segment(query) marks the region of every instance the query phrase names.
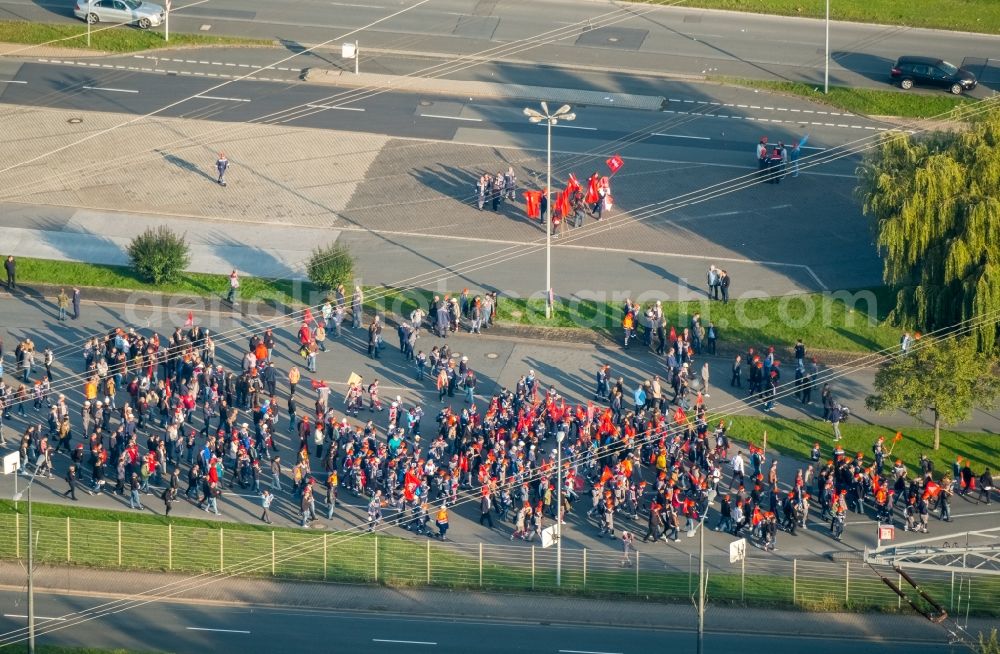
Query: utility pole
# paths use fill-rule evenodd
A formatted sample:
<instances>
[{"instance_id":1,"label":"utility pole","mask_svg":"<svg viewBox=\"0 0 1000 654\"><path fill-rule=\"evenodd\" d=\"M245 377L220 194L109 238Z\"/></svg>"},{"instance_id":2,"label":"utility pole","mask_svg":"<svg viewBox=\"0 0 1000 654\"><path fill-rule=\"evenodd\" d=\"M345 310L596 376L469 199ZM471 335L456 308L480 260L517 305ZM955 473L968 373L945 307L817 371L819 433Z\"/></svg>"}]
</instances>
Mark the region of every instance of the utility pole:
<instances>
[{"instance_id":1,"label":"utility pole","mask_svg":"<svg viewBox=\"0 0 1000 654\"><path fill-rule=\"evenodd\" d=\"M826 0L825 5L825 56L824 79L824 94L829 94L829 75L830 53L830 0Z\"/></svg>"},{"instance_id":2,"label":"utility pole","mask_svg":"<svg viewBox=\"0 0 1000 654\"><path fill-rule=\"evenodd\" d=\"M704 654L704 624L705 596L706 586L704 560L704 519L699 526L700 535L699 538L699 576L698 599L698 622L697 645L697 654Z\"/></svg>"}]
</instances>

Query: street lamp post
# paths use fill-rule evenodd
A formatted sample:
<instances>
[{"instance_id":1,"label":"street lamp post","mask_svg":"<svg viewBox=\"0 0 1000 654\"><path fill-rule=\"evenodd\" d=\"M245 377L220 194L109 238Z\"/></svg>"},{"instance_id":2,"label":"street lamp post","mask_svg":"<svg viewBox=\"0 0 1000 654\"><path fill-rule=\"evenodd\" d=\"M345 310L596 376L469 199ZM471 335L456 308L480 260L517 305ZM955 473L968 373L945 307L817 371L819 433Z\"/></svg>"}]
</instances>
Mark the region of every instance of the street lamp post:
<instances>
[{"instance_id":1,"label":"street lamp post","mask_svg":"<svg viewBox=\"0 0 1000 654\"><path fill-rule=\"evenodd\" d=\"M28 645L28 654L35 654L35 627L33 573L33 522L31 489L37 470L37 466L24 492L16 492L13 497L14 502L18 502L26 491L27 497L27 517L28 521L27 528L28 532L27 555L27 595Z\"/></svg>"},{"instance_id":2,"label":"street lamp post","mask_svg":"<svg viewBox=\"0 0 1000 654\"><path fill-rule=\"evenodd\" d=\"M532 124L539 124L544 121L547 127L547 152L546 185L545 195L546 199L546 282L546 300L545 311L546 319L551 318L552 308L551 261L552 212L551 187L552 126L558 124L558 120L571 121L576 118L569 105L563 105L556 111L550 114L547 102L540 102L542 112L526 107L523 112Z\"/></svg>"},{"instance_id":3,"label":"street lamp post","mask_svg":"<svg viewBox=\"0 0 1000 654\"><path fill-rule=\"evenodd\" d=\"M556 524L556 544L557 564L556 577L557 587L561 587L561 528L563 520L562 517L562 494L563 490L561 458L562 452L562 443L565 437L565 432L561 428L556 434L557 448L557 501Z\"/></svg>"},{"instance_id":4,"label":"street lamp post","mask_svg":"<svg viewBox=\"0 0 1000 654\"><path fill-rule=\"evenodd\" d=\"M829 74L830 52L830 0L826 0L825 5L825 55L824 78L824 94L828 94L829 88Z\"/></svg>"}]
</instances>

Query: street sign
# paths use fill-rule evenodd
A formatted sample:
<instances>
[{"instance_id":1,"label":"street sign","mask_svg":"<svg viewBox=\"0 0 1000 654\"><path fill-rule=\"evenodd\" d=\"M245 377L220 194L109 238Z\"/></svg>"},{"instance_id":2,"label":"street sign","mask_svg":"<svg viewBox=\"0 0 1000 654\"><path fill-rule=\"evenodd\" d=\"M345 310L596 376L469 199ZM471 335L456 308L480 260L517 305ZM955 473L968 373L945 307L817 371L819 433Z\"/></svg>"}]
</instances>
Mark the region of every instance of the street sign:
<instances>
[{"instance_id":1,"label":"street sign","mask_svg":"<svg viewBox=\"0 0 1000 654\"><path fill-rule=\"evenodd\" d=\"M745 538L741 538L741 539L731 542L729 546L729 557L730 563L736 563L744 560L746 555L746 548L747 542Z\"/></svg>"},{"instance_id":2,"label":"street sign","mask_svg":"<svg viewBox=\"0 0 1000 654\"><path fill-rule=\"evenodd\" d=\"M894 525L888 524L879 524L878 527L878 537L879 541L890 541L894 539L894 535L895 529Z\"/></svg>"},{"instance_id":3,"label":"street sign","mask_svg":"<svg viewBox=\"0 0 1000 654\"><path fill-rule=\"evenodd\" d=\"M342 43L342 57L347 59L351 59L355 58L356 54L356 43Z\"/></svg>"},{"instance_id":4,"label":"street sign","mask_svg":"<svg viewBox=\"0 0 1000 654\"><path fill-rule=\"evenodd\" d=\"M541 544L542 548L547 548L555 544L557 536L556 535L557 525L552 525L542 530L541 535Z\"/></svg>"},{"instance_id":5,"label":"street sign","mask_svg":"<svg viewBox=\"0 0 1000 654\"><path fill-rule=\"evenodd\" d=\"M20 452L12 452L3 456L3 475L15 473L20 469Z\"/></svg>"}]
</instances>

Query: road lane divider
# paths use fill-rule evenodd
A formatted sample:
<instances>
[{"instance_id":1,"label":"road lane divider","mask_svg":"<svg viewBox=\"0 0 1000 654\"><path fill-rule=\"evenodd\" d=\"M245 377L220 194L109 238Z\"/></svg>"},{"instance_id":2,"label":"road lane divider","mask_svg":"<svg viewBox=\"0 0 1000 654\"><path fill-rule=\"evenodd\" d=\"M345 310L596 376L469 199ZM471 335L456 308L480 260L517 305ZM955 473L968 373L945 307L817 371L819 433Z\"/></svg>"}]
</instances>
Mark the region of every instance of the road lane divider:
<instances>
[{"instance_id":1,"label":"road lane divider","mask_svg":"<svg viewBox=\"0 0 1000 654\"><path fill-rule=\"evenodd\" d=\"M367 110L365 108L357 107L351 107L335 105L307 104L307 108L320 109L340 110L347 111L364 112Z\"/></svg>"},{"instance_id":2,"label":"road lane divider","mask_svg":"<svg viewBox=\"0 0 1000 654\"><path fill-rule=\"evenodd\" d=\"M703 140L712 140L708 137L685 135L670 134L664 133L654 132L650 135L655 136L686 139Z\"/></svg>"},{"instance_id":3,"label":"road lane divider","mask_svg":"<svg viewBox=\"0 0 1000 654\"><path fill-rule=\"evenodd\" d=\"M434 118L442 119L463 121L472 122L483 122L482 118L451 116L432 114L420 114L421 117Z\"/></svg>"},{"instance_id":4,"label":"road lane divider","mask_svg":"<svg viewBox=\"0 0 1000 654\"><path fill-rule=\"evenodd\" d=\"M201 99L223 101L242 102L249 102L252 100L245 98L240 98L224 97L204 95L196 95L195 98Z\"/></svg>"},{"instance_id":5,"label":"road lane divider","mask_svg":"<svg viewBox=\"0 0 1000 654\"><path fill-rule=\"evenodd\" d=\"M109 92L113 92L134 94L138 94L140 92L138 90L126 89L122 89L109 87L105 87L83 86L82 89L87 90Z\"/></svg>"}]
</instances>

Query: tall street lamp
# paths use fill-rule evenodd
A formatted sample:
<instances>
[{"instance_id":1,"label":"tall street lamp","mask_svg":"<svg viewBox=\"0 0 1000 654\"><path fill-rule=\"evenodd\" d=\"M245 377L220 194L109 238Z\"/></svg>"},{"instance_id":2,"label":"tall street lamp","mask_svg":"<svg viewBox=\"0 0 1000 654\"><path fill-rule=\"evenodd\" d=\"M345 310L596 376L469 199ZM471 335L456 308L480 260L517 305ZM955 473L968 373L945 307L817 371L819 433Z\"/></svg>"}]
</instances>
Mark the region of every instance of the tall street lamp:
<instances>
[{"instance_id":1,"label":"tall street lamp","mask_svg":"<svg viewBox=\"0 0 1000 654\"><path fill-rule=\"evenodd\" d=\"M529 108L524 108L523 112L533 124L545 123L547 127L547 154L546 187L545 194L547 215L545 219L546 223L546 307L545 311L546 319L551 318L552 306L551 261L552 208L551 195L551 164L552 142L552 126L558 124L558 120L571 121L576 118L569 105L564 105L554 112L550 114L547 102L540 102L542 112Z\"/></svg>"},{"instance_id":2,"label":"tall street lamp","mask_svg":"<svg viewBox=\"0 0 1000 654\"><path fill-rule=\"evenodd\" d=\"M829 90L829 73L830 51L830 0L826 0L825 5L826 10L825 15L825 56L824 79L824 94L828 94Z\"/></svg>"},{"instance_id":3,"label":"tall street lamp","mask_svg":"<svg viewBox=\"0 0 1000 654\"><path fill-rule=\"evenodd\" d=\"M25 490L27 494L28 542L27 548L28 552L27 571L27 592L28 596L27 603L28 637L28 654L35 654L35 631L33 573L33 538L32 507L31 488L37 472L37 464L36 468ZM16 492L13 497L14 502L20 501L25 492Z\"/></svg>"},{"instance_id":4,"label":"tall street lamp","mask_svg":"<svg viewBox=\"0 0 1000 654\"><path fill-rule=\"evenodd\" d=\"M562 496L563 488L561 459L562 457L562 443L565 437L565 433L561 426L556 434L557 448L557 510L555 538L556 542L557 564L556 577L557 587L561 587L561 528L563 520L562 510Z\"/></svg>"}]
</instances>

